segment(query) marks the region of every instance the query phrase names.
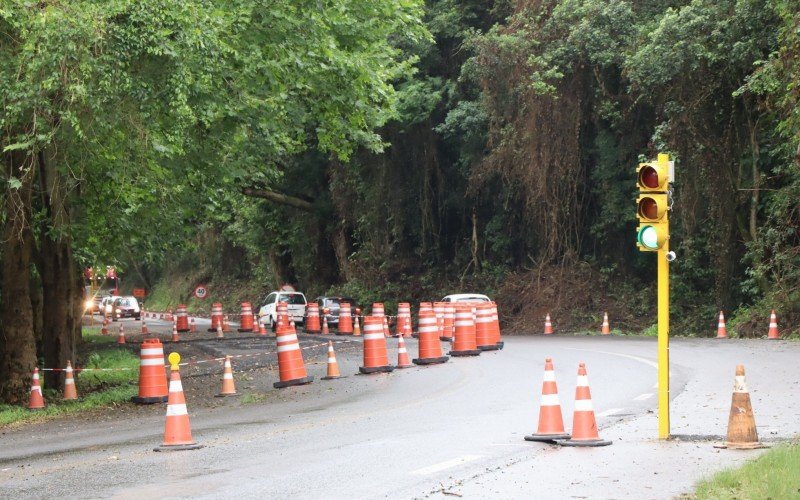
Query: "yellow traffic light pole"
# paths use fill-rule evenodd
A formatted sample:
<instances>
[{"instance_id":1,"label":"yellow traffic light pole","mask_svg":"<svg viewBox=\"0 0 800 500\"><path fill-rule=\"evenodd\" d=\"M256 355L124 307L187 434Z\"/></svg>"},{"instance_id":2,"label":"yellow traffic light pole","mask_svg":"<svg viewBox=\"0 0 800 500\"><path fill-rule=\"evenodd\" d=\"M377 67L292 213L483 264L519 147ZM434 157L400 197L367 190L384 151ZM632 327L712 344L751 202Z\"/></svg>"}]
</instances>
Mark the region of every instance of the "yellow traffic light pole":
<instances>
[{"instance_id":1,"label":"yellow traffic light pole","mask_svg":"<svg viewBox=\"0 0 800 500\"><path fill-rule=\"evenodd\" d=\"M668 259L669 247L669 237L664 244L657 252L657 268L658 322L658 381L659 425L659 439L669 439L670 435L669 406L669 263Z\"/></svg>"},{"instance_id":2,"label":"yellow traffic light pole","mask_svg":"<svg viewBox=\"0 0 800 500\"><path fill-rule=\"evenodd\" d=\"M669 252L669 241L670 237L668 212L671 208L671 191L668 185L674 181L668 154L659 154L656 162L641 163L637 169L639 196L637 200L637 216L639 220L637 231L637 245L641 251L657 251L658 356L659 439L668 439L670 435L669 412L669 260L675 256Z\"/></svg>"}]
</instances>

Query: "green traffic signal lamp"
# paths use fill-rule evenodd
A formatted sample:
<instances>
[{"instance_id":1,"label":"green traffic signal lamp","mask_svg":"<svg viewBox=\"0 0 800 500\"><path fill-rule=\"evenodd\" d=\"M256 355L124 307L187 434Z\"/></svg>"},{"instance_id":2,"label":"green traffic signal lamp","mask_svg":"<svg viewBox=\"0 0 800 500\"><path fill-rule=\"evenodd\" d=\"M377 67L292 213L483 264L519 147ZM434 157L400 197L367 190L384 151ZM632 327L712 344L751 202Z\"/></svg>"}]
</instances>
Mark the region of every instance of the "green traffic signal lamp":
<instances>
[{"instance_id":1,"label":"green traffic signal lamp","mask_svg":"<svg viewBox=\"0 0 800 500\"><path fill-rule=\"evenodd\" d=\"M637 245L644 251L656 251L663 247L669 237L668 228L668 224L665 222L657 222L650 224L646 224L640 225L637 231Z\"/></svg>"}]
</instances>

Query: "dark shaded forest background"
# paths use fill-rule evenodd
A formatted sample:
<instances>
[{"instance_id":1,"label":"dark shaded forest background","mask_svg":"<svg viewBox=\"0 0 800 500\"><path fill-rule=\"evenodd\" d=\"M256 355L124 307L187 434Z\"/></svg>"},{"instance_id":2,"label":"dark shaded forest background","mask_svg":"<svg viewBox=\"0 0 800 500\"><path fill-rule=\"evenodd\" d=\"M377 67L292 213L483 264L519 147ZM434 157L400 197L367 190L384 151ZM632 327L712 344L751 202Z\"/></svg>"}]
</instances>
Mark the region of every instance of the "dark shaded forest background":
<instances>
[{"instance_id":1,"label":"dark shaded forest background","mask_svg":"<svg viewBox=\"0 0 800 500\"><path fill-rule=\"evenodd\" d=\"M798 333L800 306L800 3L796 0L599 1L593 0L298 2L277 13L256 0L239 0L217 9L214 2L109 2L41 3L35 9L12 0L0 8L2 73L8 84L3 91L3 236L1 375L28 373L38 357L61 367L78 340L83 267L117 265L125 288L147 287L149 307L169 307L182 300L197 310L211 307L189 297L198 282L232 309L239 300L257 301L280 284L291 283L311 297L327 293L351 295L362 303L430 300L457 291L486 292L496 297L506 324L517 330L539 331L545 312L563 329L592 329L607 310L616 328L645 331L655 323L655 256L635 248L635 170L637 163L668 152L677 163L671 246L679 258L671 266L672 333L713 335L718 310L725 310L739 336L763 335L769 310L777 309L784 334ZM8 401L24 396L25 377L11 378L0 395Z\"/></svg>"}]
</instances>

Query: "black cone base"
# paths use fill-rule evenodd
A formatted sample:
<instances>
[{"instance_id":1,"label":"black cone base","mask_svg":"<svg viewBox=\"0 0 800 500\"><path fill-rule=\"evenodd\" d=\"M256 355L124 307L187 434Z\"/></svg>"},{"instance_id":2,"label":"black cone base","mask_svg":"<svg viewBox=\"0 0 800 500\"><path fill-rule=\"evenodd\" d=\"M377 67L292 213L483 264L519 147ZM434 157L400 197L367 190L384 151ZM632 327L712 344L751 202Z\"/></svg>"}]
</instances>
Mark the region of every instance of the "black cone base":
<instances>
[{"instance_id":1,"label":"black cone base","mask_svg":"<svg viewBox=\"0 0 800 500\"><path fill-rule=\"evenodd\" d=\"M276 388L285 388L290 386L303 385L307 384L312 382L314 378L313 376L307 376L307 377L285 381L274 382L273 387Z\"/></svg>"},{"instance_id":2,"label":"black cone base","mask_svg":"<svg viewBox=\"0 0 800 500\"><path fill-rule=\"evenodd\" d=\"M237 331L242 333L249 332L253 332L253 329L244 329L241 328L237 329Z\"/></svg>"},{"instance_id":3,"label":"black cone base","mask_svg":"<svg viewBox=\"0 0 800 500\"><path fill-rule=\"evenodd\" d=\"M482 351L489 351L498 350L501 348L496 344L491 344L489 345L480 345L479 344L478 349Z\"/></svg>"},{"instance_id":4,"label":"black cone base","mask_svg":"<svg viewBox=\"0 0 800 500\"><path fill-rule=\"evenodd\" d=\"M168 451L174 451L193 450L203 448L203 445L195 443L179 445L162 445L153 449L153 451L157 452Z\"/></svg>"},{"instance_id":5,"label":"black cone base","mask_svg":"<svg viewBox=\"0 0 800 500\"><path fill-rule=\"evenodd\" d=\"M363 374L382 373L388 373L394 370L396 368L390 364L385 366L373 367L359 367L359 372Z\"/></svg>"},{"instance_id":6,"label":"black cone base","mask_svg":"<svg viewBox=\"0 0 800 500\"><path fill-rule=\"evenodd\" d=\"M446 356L434 358L417 358L412 360L413 364L421 365L438 364L447 362L450 358Z\"/></svg>"},{"instance_id":7,"label":"black cone base","mask_svg":"<svg viewBox=\"0 0 800 500\"><path fill-rule=\"evenodd\" d=\"M504 347L504 341L500 341L495 344L499 347L498 348L502 350Z\"/></svg>"},{"instance_id":8,"label":"black cone base","mask_svg":"<svg viewBox=\"0 0 800 500\"><path fill-rule=\"evenodd\" d=\"M570 440L557 440L555 443L561 446L578 447L597 447L610 445L613 443L610 441L600 439L594 440Z\"/></svg>"},{"instance_id":9,"label":"black cone base","mask_svg":"<svg viewBox=\"0 0 800 500\"><path fill-rule=\"evenodd\" d=\"M523 437L526 441L543 442L553 442L556 440L568 440L571 436L570 434L565 433L561 434L534 434Z\"/></svg>"},{"instance_id":10,"label":"black cone base","mask_svg":"<svg viewBox=\"0 0 800 500\"><path fill-rule=\"evenodd\" d=\"M143 397L135 396L131 398L131 402L138 404L149 404L164 403L168 401L168 396L156 397Z\"/></svg>"},{"instance_id":11,"label":"black cone base","mask_svg":"<svg viewBox=\"0 0 800 500\"><path fill-rule=\"evenodd\" d=\"M475 350L450 351L448 356L461 357L472 356L476 356L480 355L481 351L481 350L477 349Z\"/></svg>"},{"instance_id":12,"label":"black cone base","mask_svg":"<svg viewBox=\"0 0 800 500\"><path fill-rule=\"evenodd\" d=\"M346 376L340 375L338 376L327 376L321 377L321 380L331 380L343 378L346 378Z\"/></svg>"},{"instance_id":13,"label":"black cone base","mask_svg":"<svg viewBox=\"0 0 800 500\"><path fill-rule=\"evenodd\" d=\"M439 337L440 341L448 341L448 342L453 340L453 338L451 337L441 336Z\"/></svg>"}]
</instances>

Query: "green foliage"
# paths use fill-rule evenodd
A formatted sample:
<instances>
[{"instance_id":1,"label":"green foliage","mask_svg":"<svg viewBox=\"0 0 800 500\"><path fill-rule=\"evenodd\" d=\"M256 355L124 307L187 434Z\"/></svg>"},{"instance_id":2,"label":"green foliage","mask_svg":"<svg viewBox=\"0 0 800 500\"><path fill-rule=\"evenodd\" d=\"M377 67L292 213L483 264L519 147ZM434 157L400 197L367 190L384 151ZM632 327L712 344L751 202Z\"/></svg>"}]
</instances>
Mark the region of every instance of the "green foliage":
<instances>
[{"instance_id":1,"label":"green foliage","mask_svg":"<svg viewBox=\"0 0 800 500\"><path fill-rule=\"evenodd\" d=\"M793 498L797 496L800 491L800 477L796 472L800 466L800 446L795 443L785 444L768 451L759 457L736 469L728 469L700 482L697 486L695 493L697 499L722 499Z\"/></svg>"}]
</instances>

